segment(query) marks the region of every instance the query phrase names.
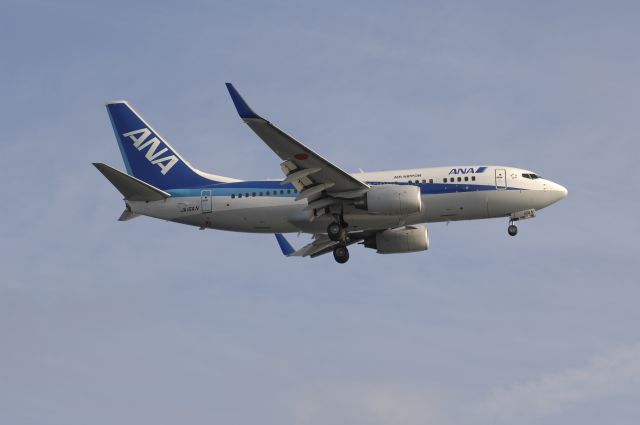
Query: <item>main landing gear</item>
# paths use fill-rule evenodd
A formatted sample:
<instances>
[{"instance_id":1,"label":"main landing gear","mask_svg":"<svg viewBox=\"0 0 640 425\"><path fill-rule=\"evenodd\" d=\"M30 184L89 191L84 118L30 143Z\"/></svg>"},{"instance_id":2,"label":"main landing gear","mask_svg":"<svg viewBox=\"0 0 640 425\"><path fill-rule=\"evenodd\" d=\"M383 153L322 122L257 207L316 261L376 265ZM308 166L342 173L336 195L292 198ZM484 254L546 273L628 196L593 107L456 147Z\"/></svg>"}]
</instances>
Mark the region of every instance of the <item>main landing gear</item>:
<instances>
[{"instance_id":1,"label":"main landing gear","mask_svg":"<svg viewBox=\"0 0 640 425\"><path fill-rule=\"evenodd\" d=\"M511 236L516 236L518 232L518 228L517 227L511 219L509 226L508 227L508 234Z\"/></svg>"},{"instance_id":2,"label":"main landing gear","mask_svg":"<svg viewBox=\"0 0 640 425\"><path fill-rule=\"evenodd\" d=\"M340 243L334 248L333 252L334 258L338 263L343 264L347 262L349 258L349 253L347 247L347 233L346 229L348 226L343 219L343 214L335 214L334 217L335 221L330 224L327 228L327 234L330 240Z\"/></svg>"},{"instance_id":3,"label":"main landing gear","mask_svg":"<svg viewBox=\"0 0 640 425\"><path fill-rule=\"evenodd\" d=\"M339 214L334 214L334 220L327 228L327 234L330 240L342 242L344 244L346 243L347 233L346 229L349 225L344 221L343 212Z\"/></svg>"},{"instance_id":4,"label":"main landing gear","mask_svg":"<svg viewBox=\"0 0 640 425\"><path fill-rule=\"evenodd\" d=\"M333 222L328 226L327 231L328 237L333 241L340 241L345 239L346 235L346 231L343 226L336 222Z\"/></svg>"},{"instance_id":5,"label":"main landing gear","mask_svg":"<svg viewBox=\"0 0 640 425\"><path fill-rule=\"evenodd\" d=\"M346 246L342 245L338 245L338 246L334 248L333 252L334 258L338 263L342 264L346 263L349 259L349 252Z\"/></svg>"}]
</instances>

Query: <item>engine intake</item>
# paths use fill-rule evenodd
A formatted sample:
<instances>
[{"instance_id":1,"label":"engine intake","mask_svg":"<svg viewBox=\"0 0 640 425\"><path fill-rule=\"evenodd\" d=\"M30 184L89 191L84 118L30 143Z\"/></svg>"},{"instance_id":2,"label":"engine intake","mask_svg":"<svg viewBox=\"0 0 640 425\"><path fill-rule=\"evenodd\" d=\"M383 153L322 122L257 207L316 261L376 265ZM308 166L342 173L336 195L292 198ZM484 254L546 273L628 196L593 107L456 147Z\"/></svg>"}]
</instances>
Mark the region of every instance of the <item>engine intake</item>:
<instances>
[{"instance_id":1,"label":"engine intake","mask_svg":"<svg viewBox=\"0 0 640 425\"><path fill-rule=\"evenodd\" d=\"M355 203L356 208L363 209L372 214L391 215L407 215L420 212L422 205L419 186L410 185L400 185L392 184L388 185L373 186L366 194L363 200Z\"/></svg>"},{"instance_id":2,"label":"engine intake","mask_svg":"<svg viewBox=\"0 0 640 425\"><path fill-rule=\"evenodd\" d=\"M376 233L375 235L365 239L364 243L365 247L375 249L381 254L402 253L415 252L428 250L429 246L429 241L428 228L425 226L408 226L401 228L388 230Z\"/></svg>"}]
</instances>

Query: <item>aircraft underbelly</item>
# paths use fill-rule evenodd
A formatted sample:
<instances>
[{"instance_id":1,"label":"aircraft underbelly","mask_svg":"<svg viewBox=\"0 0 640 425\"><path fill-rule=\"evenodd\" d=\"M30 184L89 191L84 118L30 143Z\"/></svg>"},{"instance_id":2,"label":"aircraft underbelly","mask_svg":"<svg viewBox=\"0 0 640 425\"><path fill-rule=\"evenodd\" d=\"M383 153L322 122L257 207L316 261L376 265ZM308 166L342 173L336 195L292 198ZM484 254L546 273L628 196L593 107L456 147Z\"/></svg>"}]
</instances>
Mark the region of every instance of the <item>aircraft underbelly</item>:
<instances>
[{"instance_id":1,"label":"aircraft underbelly","mask_svg":"<svg viewBox=\"0 0 640 425\"><path fill-rule=\"evenodd\" d=\"M480 219L488 217L486 192L482 191L474 191L472 192L465 192L442 194L423 195L423 206L424 222L434 222L454 220L459 220Z\"/></svg>"},{"instance_id":2,"label":"aircraft underbelly","mask_svg":"<svg viewBox=\"0 0 640 425\"><path fill-rule=\"evenodd\" d=\"M349 214L345 213L344 219L348 226L349 231L371 230L384 229L396 227L406 224L406 217L383 215L372 215L365 213L353 213ZM333 221L332 215L324 215L311 221L307 218L301 217L299 219L293 218L292 222L303 232L312 233L326 233L327 226Z\"/></svg>"},{"instance_id":3,"label":"aircraft underbelly","mask_svg":"<svg viewBox=\"0 0 640 425\"><path fill-rule=\"evenodd\" d=\"M515 212L533 208L535 209L539 209L543 207L538 200L539 194L534 191L523 190L519 190L498 190L488 192L488 205L489 217L500 217L509 215Z\"/></svg>"},{"instance_id":4,"label":"aircraft underbelly","mask_svg":"<svg viewBox=\"0 0 640 425\"><path fill-rule=\"evenodd\" d=\"M247 208L241 208L230 210L213 211L211 223L209 227L224 230L258 233L268 233L297 232L298 228L287 219L293 206L267 206L269 207Z\"/></svg>"}]
</instances>

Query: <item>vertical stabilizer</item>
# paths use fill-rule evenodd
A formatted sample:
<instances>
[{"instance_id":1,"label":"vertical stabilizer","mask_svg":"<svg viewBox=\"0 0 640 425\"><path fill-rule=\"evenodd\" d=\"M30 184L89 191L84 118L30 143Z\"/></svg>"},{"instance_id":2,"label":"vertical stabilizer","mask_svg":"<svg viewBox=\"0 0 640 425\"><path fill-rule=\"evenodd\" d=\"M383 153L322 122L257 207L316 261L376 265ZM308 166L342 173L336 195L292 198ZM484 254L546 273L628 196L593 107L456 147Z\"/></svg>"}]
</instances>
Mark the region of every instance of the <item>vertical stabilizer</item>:
<instances>
[{"instance_id":1,"label":"vertical stabilizer","mask_svg":"<svg viewBox=\"0 0 640 425\"><path fill-rule=\"evenodd\" d=\"M157 188L164 190L176 188L199 187L218 182L215 176L206 174L195 169L159 134L125 101L115 101L106 105L117 140L128 174ZM221 181L232 180L221 177Z\"/></svg>"}]
</instances>

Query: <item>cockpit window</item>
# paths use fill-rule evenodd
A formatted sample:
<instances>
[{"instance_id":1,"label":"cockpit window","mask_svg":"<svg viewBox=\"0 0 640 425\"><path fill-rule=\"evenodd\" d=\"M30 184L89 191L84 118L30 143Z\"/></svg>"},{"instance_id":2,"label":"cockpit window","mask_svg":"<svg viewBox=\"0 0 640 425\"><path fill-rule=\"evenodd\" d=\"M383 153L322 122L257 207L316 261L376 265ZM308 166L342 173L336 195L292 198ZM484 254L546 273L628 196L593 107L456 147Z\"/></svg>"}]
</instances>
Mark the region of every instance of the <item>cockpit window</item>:
<instances>
[{"instance_id":1,"label":"cockpit window","mask_svg":"<svg viewBox=\"0 0 640 425\"><path fill-rule=\"evenodd\" d=\"M532 173L524 173L523 172L522 177L530 179L537 179L541 177L537 175Z\"/></svg>"}]
</instances>

